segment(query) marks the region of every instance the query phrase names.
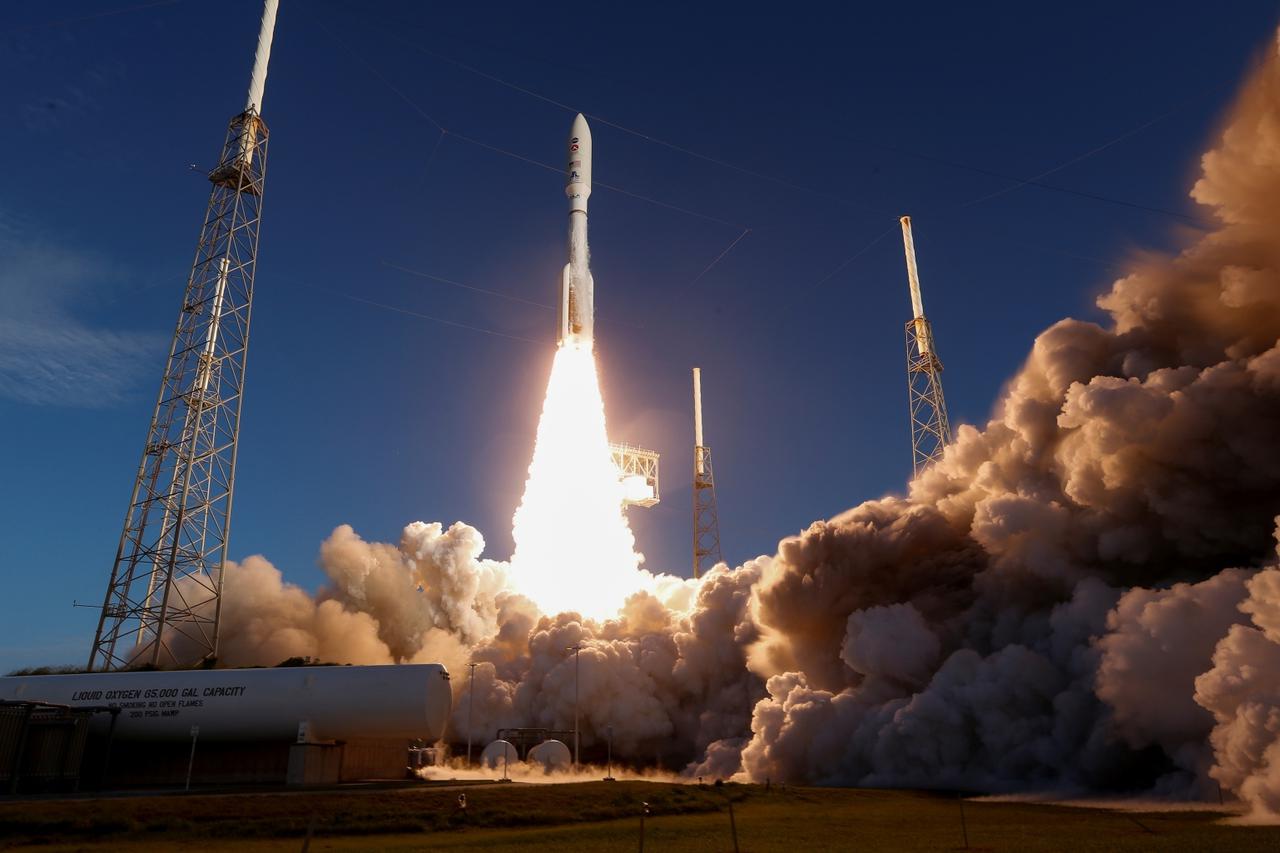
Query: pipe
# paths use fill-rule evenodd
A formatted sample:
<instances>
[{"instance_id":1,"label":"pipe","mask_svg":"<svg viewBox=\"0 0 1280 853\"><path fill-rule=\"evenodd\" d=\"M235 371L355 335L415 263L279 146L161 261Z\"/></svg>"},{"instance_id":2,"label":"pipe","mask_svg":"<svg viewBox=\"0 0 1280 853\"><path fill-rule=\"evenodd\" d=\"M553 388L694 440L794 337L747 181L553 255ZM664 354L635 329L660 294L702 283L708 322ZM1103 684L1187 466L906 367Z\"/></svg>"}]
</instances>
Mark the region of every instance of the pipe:
<instances>
[{"instance_id":1,"label":"pipe","mask_svg":"<svg viewBox=\"0 0 1280 853\"><path fill-rule=\"evenodd\" d=\"M910 217L903 215L900 219L903 235L904 245L913 311L913 319L920 319L924 316L920 286Z\"/></svg>"},{"instance_id":2,"label":"pipe","mask_svg":"<svg viewBox=\"0 0 1280 853\"><path fill-rule=\"evenodd\" d=\"M261 116L269 60L279 0L265 0L260 30L248 92L245 111L254 110Z\"/></svg>"},{"instance_id":3,"label":"pipe","mask_svg":"<svg viewBox=\"0 0 1280 853\"><path fill-rule=\"evenodd\" d=\"M928 337L924 332L924 315L910 216L902 216L900 220L903 236L904 248L916 333L917 342L921 355L928 355L930 351Z\"/></svg>"},{"instance_id":4,"label":"pipe","mask_svg":"<svg viewBox=\"0 0 1280 853\"><path fill-rule=\"evenodd\" d=\"M702 450L703 446L703 435L702 412L700 378L700 368L694 367L693 373L694 412L695 424L695 450L697 474L705 474Z\"/></svg>"},{"instance_id":5,"label":"pipe","mask_svg":"<svg viewBox=\"0 0 1280 853\"><path fill-rule=\"evenodd\" d=\"M700 375L700 368L694 367L693 372L694 406L695 424L695 443L698 447L703 445L702 411L701 400Z\"/></svg>"}]
</instances>

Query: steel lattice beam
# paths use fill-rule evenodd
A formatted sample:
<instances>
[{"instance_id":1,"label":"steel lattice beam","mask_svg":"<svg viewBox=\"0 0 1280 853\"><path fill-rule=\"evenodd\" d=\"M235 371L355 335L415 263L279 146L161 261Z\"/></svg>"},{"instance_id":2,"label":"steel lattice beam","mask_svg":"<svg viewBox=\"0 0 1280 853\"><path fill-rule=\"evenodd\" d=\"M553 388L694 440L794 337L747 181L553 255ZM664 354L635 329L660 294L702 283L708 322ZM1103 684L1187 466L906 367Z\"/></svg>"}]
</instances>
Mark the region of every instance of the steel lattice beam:
<instances>
[{"instance_id":1,"label":"steel lattice beam","mask_svg":"<svg viewBox=\"0 0 1280 853\"><path fill-rule=\"evenodd\" d=\"M913 460L913 474L917 474L930 464L940 458L951 437L948 415L941 380L942 364L936 353L931 327L927 319L922 316L907 322L906 330L907 372Z\"/></svg>"},{"instance_id":2,"label":"steel lattice beam","mask_svg":"<svg viewBox=\"0 0 1280 853\"><path fill-rule=\"evenodd\" d=\"M722 561L716 500L710 448L704 443L702 426L701 370L695 367L692 371L695 433L693 484L693 578L698 578L707 570Z\"/></svg>"},{"instance_id":3,"label":"steel lattice beam","mask_svg":"<svg viewBox=\"0 0 1280 853\"><path fill-rule=\"evenodd\" d=\"M660 503L660 487L659 470L660 456L658 452L622 443L610 443L612 459L620 480L636 477L643 479L646 490L642 496L637 495L624 497L623 505L649 508Z\"/></svg>"},{"instance_id":4,"label":"steel lattice beam","mask_svg":"<svg viewBox=\"0 0 1280 853\"><path fill-rule=\"evenodd\" d=\"M721 551L715 490L710 448L706 446L695 446L693 497L694 501L693 518L694 578L698 578L708 570L723 560Z\"/></svg>"},{"instance_id":5,"label":"steel lattice beam","mask_svg":"<svg viewBox=\"0 0 1280 853\"><path fill-rule=\"evenodd\" d=\"M213 188L143 451L88 664L89 669L109 670L138 665L186 665L216 658L223 575L229 537L236 460L266 164L268 129L253 106L231 120L218 166L208 175Z\"/></svg>"},{"instance_id":6,"label":"steel lattice beam","mask_svg":"<svg viewBox=\"0 0 1280 853\"><path fill-rule=\"evenodd\" d=\"M951 437L948 417L941 380L942 364L937 355L931 325L925 316L910 216L901 216L900 220L913 317L906 325L907 372L912 446L913 475L917 475L930 464L940 458Z\"/></svg>"}]
</instances>

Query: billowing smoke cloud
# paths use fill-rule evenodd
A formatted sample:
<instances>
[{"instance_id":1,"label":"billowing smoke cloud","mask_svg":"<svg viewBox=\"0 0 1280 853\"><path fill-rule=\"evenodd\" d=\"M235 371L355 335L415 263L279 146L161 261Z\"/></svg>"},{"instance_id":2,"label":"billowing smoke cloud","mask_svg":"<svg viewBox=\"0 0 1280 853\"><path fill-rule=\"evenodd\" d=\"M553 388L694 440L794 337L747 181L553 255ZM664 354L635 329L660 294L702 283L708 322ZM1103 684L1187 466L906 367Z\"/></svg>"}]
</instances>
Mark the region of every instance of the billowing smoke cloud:
<instances>
[{"instance_id":1,"label":"billowing smoke cloud","mask_svg":"<svg viewBox=\"0 0 1280 853\"><path fill-rule=\"evenodd\" d=\"M381 663L390 660L392 654L378 635L379 623L370 613L350 610L333 600L315 600L301 588L284 582L280 571L261 557L251 557L238 564L230 564L226 567L220 649L223 660L232 664L276 663L292 657L307 657L361 664Z\"/></svg>"},{"instance_id":2,"label":"billowing smoke cloud","mask_svg":"<svg viewBox=\"0 0 1280 853\"><path fill-rule=\"evenodd\" d=\"M1280 195L1280 70L1273 55L1250 81L1192 193L1218 221L1176 258L1148 257L1098 301L1112 318L1107 326L1066 319L1043 332L985 428L963 427L943 459L912 483L909 498L873 501L783 543L756 593L752 612L764 639L751 651L752 666L767 679L769 698L754 709L753 737L741 754L748 774L826 782L965 785L985 787L1129 785L1193 791L1212 761L1205 740L1211 729L1220 765L1228 744L1250 738L1248 757L1212 773L1246 797L1245 780L1275 792L1275 730L1258 720L1261 710L1232 703L1203 672L1245 667L1245 636L1257 656L1264 632L1238 626L1247 570L1268 559L1280 496L1280 457L1272 440L1280 420ZM1273 709L1249 687L1243 697Z\"/></svg>"},{"instance_id":3,"label":"billowing smoke cloud","mask_svg":"<svg viewBox=\"0 0 1280 853\"><path fill-rule=\"evenodd\" d=\"M1154 743L1160 745L1179 767L1203 778L1211 759L1207 740L1214 718L1195 699L1193 686L1197 677L1210 667L1215 646L1233 625L1247 619L1238 607L1246 594L1247 571L1227 570L1199 584L1180 583L1163 590L1136 588L1126 592L1108 618L1109 632L1096 643L1103 653L1097 674L1097 695L1112 708L1115 732L1132 748L1141 749Z\"/></svg>"},{"instance_id":4,"label":"billowing smoke cloud","mask_svg":"<svg viewBox=\"0 0 1280 853\"><path fill-rule=\"evenodd\" d=\"M1280 568L1270 568L1254 576L1247 584L1249 596L1238 606L1241 612L1252 617L1250 625L1235 624L1215 648L1212 668L1196 679L1195 701L1212 713L1215 724L1210 739L1216 762L1210 774L1224 787L1237 792L1251 806L1254 817L1274 819L1280 812Z\"/></svg>"},{"instance_id":5,"label":"billowing smoke cloud","mask_svg":"<svg viewBox=\"0 0 1280 853\"><path fill-rule=\"evenodd\" d=\"M412 524L396 546L367 542L340 526L320 549L329 583L314 600L288 584L260 557L231 568L227 581L225 657L232 662L270 663L295 653L342 661L443 659L456 673L452 740L488 742L502 726L572 729L577 690L584 746L612 735L615 755L710 774L794 782L1010 789L1143 790L1195 796L1215 779L1263 815L1280 815L1280 569L1273 568L1275 519L1280 510L1280 348L1280 65L1272 55L1247 84L1191 193L1210 221L1177 257L1144 257L1099 300L1106 324L1063 320L1040 334L985 427L963 426L941 460L912 482L907 496L870 501L781 542L775 556L712 571L698 583L659 575L606 621L543 612L515 591L507 564L484 559L481 534L465 525Z\"/></svg>"},{"instance_id":6,"label":"billowing smoke cloud","mask_svg":"<svg viewBox=\"0 0 1280 853\"><path fill-rule=\"evenodd\" d=\"M536 726L561 731L572 731L577 697L584 744L599 743L611 734L616 753L679 767L717 741L746 737L752 705L764 692L745 664L745 648L757 636L746 614L759 567L752 563L731 571L720 565L697 584L665 575L628 599L614 620L591 621L571 612L545 616L527 599L513 591L507 564L483 559L483 539L477 530L459 522L445 531L440 524L413 523L405 528L398 546L362 540L349 526L339 526L320 547L320 565L330 582L314 597L282 579L281 573L261 556L227 566L221 659L227 665L274 664L295 656L342 663L442 662L457 674L451 737L485 744L503 727ZM737 770L736 750L721 776ZM467 664L476 663L473 692ZM577 661L569 648L581 646Z\"/></svg>"}]
</instances>

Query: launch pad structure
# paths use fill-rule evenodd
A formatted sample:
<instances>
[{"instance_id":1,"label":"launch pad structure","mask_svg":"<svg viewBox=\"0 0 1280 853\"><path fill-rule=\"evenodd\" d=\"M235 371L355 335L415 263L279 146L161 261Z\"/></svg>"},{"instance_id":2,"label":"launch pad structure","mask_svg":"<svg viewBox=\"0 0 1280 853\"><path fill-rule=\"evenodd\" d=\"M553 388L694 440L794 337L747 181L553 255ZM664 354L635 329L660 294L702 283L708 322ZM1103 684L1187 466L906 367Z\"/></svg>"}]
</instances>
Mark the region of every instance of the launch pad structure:
<instances>
[{"instance_id":1,"label":"launch pad structure","mask_svg":"<svg viewBox=\"0 0 1280 853\"><path fill-rule=\"evenodd\" d=\"M136 665L189 665L217 658L224 567L227 554L266 165L268 129L260 114L278 0L266 0L246 107L231 119L218 163L207 175L213 187L133 488L88 663L88 670L114 670Z\"/></svg>"},{"instance_id":2,"label":"launch pad structure","mask_svg":"<svg viewBox=\"0 0 1280 853\"><path fill-rule=\"evenodd\" d=\"M633 505L648 508L656 505L660 500L659 468L660 456L658 452L623 443L610 443L610 452L620 480L627 484L627 494L624 498L624 507Z\"/></svg>"},{"instance_id":3,"label":"launch pad structure","mask_svg":"<svg viewBox=\"0 0 1280 853\"><path fill-rule=\"evenodd\" d=\"M924 314L910 216L902 216L900 220L914 317L905 326L910 425L912 446L913 476L918 474L941 457L944 449L952 438L941 378L943 366L937 355L931 324Z\"/></svg>"},{"instance_id":4,"label":"launch pad structure","mask_svg":"<svg viewBox=\"0 0 1280 853\"><path fill-rule=\"evenodd\" d=\"M710 447L703 442L700 368L694 367L693 372L695 435L693 484L693 576L696 580L707 570L723 560L721 552L717 508Z\"/></svg>"}]
</instances>

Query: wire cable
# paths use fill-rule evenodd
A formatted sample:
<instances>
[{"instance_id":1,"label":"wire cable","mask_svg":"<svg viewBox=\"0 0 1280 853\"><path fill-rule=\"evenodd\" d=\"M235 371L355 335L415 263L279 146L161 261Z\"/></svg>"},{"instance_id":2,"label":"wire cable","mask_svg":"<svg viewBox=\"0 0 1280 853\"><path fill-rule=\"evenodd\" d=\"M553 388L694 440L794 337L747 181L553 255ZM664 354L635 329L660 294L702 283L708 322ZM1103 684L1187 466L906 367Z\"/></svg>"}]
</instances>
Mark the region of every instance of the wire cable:
<instances>
[{"instance_id":1,"label":"wire cable","mask_svg":"<svg viewBox=\"0 0 1280 853\"><path fill-rule=\"evenodd\" d=\"M556 306L549 304L526 299L515 295L470 285L450 279L395 264L382 259L380 262L382 266L408 274L428 279L471 291L489 295L531 306L554 310Z\"/></svg>"},{"instance_id":2,"label":"wire cable","mask_svg":"<svg viewBox=\"0 0 1280 853\"><path fill-rule=\"evenodd\" d=\"M750 233L751 229L744 228L740 234L705 268L688 284L690 288L700 280L738 245L738 243Z\"/></svg>"},{"instance_id":3,"label":"wire cable","mask_svg":"<svg viewBox=\"0 0 1280 853\"><path fill-rule=\"evenodd\" d=\"M497 337L548 347L552 342L545 340L537 340L433 316L398 306L383 303L346 293L295 281L291 282L286 281L285 284L305 288L370 306L426 320L440 324Z\"/></svg>"}]
</instances>

